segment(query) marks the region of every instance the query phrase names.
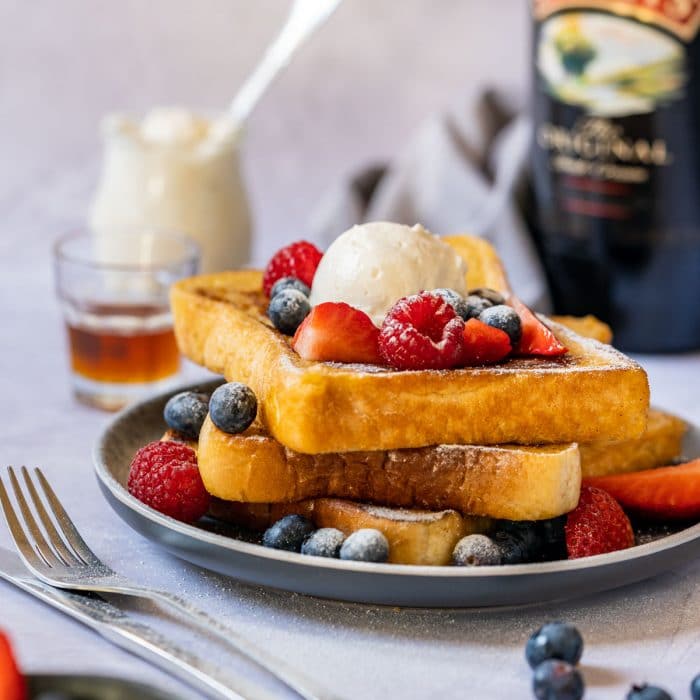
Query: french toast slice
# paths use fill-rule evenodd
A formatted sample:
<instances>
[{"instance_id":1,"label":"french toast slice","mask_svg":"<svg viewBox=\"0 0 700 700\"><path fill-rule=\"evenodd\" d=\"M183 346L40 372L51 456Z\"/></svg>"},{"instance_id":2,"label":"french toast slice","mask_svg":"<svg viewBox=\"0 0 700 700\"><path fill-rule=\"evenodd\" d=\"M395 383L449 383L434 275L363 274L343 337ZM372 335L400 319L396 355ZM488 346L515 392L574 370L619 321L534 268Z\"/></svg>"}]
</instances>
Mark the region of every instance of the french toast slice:
<instances>
[{"instance_id":1,"label":"french toast slice","mask_svg":"<svg viewBox=\"0 0 700 700\"><path fill-rule=\"evenodd\" d=\"M439 511L448 509L471 515L510 520L535 520L555 517L573 509L578 501L581 480L579 451L575 444L534 447L451 445L384 451L370 451L309 455L289 449L272 437L257 423L239 435L224 434L207 417L201 431L198 448L199 469L207 492L221 500L251 503L291 503L318 498L332 497L396 507Z\"/></svg>"},{"instance_id":2,"label":"french toast slice","mask_svg":"<svg viewBox=\"0 0 700 700\"><path fill-rule=\"evenodd\" d=\"M639 471L669 464L681 455L683 438L688 425L680 418L656 409L650 409L647 428L644 434L638 438L612 442L605 441L579 445L581 456L581 469L583 477L589 477Z\"/></svg>"},{"instance_id":3,"label":"french toast slice","mask_svg":"<svg viewBox=\"0 0 700 700\"><path fill-rule=\"evenodd\" d=\"M390 546L389 562L399 564L432 565L436 566L449 564L454 547L458 540L469 534L485 532L490 526L490 519L462 515L453 510L431 511L385 507L333 498L321 498L292 503L257 504L222 501L214 498L210 511L213 517L257 530L264 530L285 515L298 514L307 517L318 527L334 527L348 534L362 528L375 528L386 536Z\"/></svg>"},{"instance_id":4,"label":"french toast slice","mask_svg":"<svg viewBox=\"0 0 700 700\"><path fill-rule=\"evenodd\" d=\"M445 371L396 371L376 366L303 361L290 347L287 338L274 329L265 315L266 300L261 291L261 272L249 270L194 277L174 284L171 295L175 332L181 352L193 361L232 380L248 383L258 397L261 418L269 432L288 448L309 454L420 447L436 444L536 444L619 440L638 437L645 429L649 400L647 377L639 365L608 346L580 337L559 324L548 324L570 352L559 358L512 358L498 365Z\"/></svg>"}]
</instances>

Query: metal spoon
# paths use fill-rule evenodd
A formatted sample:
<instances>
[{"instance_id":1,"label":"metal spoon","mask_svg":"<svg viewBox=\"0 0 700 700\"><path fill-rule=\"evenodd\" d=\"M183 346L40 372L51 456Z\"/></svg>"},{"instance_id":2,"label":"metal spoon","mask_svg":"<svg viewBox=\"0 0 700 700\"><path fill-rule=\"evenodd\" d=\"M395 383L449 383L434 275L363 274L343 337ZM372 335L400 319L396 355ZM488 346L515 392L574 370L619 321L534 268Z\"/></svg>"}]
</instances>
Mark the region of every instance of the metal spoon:
<instances>
[{"instance_id":1,"label":"metal spoon","mask_svg":"<svg viewBox=\"0 0 700 700\"><path fill-rule=\"evenodd\" d=\"M228 113L229 128L233 131L239 129L245 122L266 90L281 70L288 65L295 52L311 34L326 21L343 0L295 0L286 22L277 38L268 48L262 60L241 87L229 106Z\"/></svg>"}]
</instances>

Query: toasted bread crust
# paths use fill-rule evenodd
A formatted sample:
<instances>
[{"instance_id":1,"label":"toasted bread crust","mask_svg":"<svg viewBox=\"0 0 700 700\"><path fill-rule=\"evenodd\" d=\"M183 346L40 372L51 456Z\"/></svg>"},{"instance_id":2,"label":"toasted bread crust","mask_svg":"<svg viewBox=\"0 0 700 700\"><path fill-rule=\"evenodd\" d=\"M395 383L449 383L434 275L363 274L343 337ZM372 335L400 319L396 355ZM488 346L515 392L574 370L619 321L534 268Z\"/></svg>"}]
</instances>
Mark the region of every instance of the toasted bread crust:
<instances>
[{"instance_id":1,"label":"toasted bread crust","mask_svg":"<svg viewBox=\"0 0 700 700\"><path fill-rule=\"evenodd\" d=\"M262 432L251 429L240 435L230 435L222 432L207 418L200 434L198 457L200 472L208 492L223 500L256 503L294 502L321 497L335 497L397 507L436 510L452 509L465 514L516 520L551 518L572 510L577 504L580 486L580 460L576 444L535 448L525 447L442 446L416 449L308 455L290 450Z\"/></svg>"},{"instance_id":2,"label":"toasted bread crust","mask_svg":"<svg viewBox=\"0 0 700 700\"><path fill-rule=\"evenodd\" d=\"M613 442L599 442L580 445L582 473L584 477L599 476L644 470L669 464L681 455L683 438L688 426L681 418L651 408L646 432L640 438Z\"/></svg>"}]
</instances>

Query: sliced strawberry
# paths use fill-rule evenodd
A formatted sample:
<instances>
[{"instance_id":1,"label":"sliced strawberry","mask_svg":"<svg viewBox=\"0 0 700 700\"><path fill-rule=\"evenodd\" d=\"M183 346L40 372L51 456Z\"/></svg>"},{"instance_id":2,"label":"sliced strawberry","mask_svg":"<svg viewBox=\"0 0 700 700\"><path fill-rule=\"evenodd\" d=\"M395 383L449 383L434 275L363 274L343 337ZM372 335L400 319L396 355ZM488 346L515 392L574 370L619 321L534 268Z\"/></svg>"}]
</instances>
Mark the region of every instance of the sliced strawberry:
<instances>
[{"instance_id":1,"label":"sliced strawberry","mask_svg":"<svg viewBox=\"0 0 700 700\"><path fill-rule=\"evenodd\" d=\"M511 352L511 344L508 334L503 330L490 326L475 318L471 318L465 323L464 332L464 344L461 359L461 365L468 366L497 362L505 358Z\"/></svg>"},{"instance_id":2,"label":"sliced strawberry","mask_svg":"<svg viewBox=\"0 0 700 700\"><path fill-rule=\"evenodd\" d=\"M567 348L558 340L550 329L542 323L532 311L515 296L511 295L508 300L508 304L518 313L522 326L522 336L515 350L515 354L523 356L559 356L568 352Z\"/></svg>"},{"instance_id":3,"label":"sliced strawberry","mask_svg":"<svg viewBox=\"0 0 700 700\"><path fill-rule=\"evenodd\" d=\"M19 670L12 651L9 641L5 635L0 632L0 697L3 700L26 700L28 697L26 682Z\"/></svg>"},{"instance_id":4,"label":"sliced strawberry","mask_svg":"<svg viewBox=\"0 0 700 700\"><path fill-rule=\"evenodd\" d=\"M700 458L678 466L668 466L631 473L587 478L584 483L607 490L626 509L648 517L664 519L687 519L700 517Z\"/></svg>"},{"instance_id":5,"label":"sliced strawberry","mask_svg":"<svg viewBox=\"0 0 700 700\"><path fill-rule=\"evenodd\" d=\"M374 364L382 364L378 348L379 330L365 313L343 302L325 302L314 307L299 327L292 341L292 347L301 357L308 360Z\"/></svg>"}]
</instances>

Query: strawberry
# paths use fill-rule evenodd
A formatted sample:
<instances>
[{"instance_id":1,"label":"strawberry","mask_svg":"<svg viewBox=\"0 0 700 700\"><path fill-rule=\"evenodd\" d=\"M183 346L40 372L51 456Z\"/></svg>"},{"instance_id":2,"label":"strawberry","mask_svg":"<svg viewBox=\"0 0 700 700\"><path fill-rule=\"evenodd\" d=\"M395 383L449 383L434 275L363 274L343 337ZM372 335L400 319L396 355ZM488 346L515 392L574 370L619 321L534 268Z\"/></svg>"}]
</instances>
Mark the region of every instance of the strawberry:
<instances>
[{"instance_id":1,"label":"strawberry","mask_svg":"<svg viewBox=\"0 0 700 700\"><path fill-rule=\"evenodd\" d=\"M566 544L569 559L573 559L616 551L628 548L634 545L634 535L629 519L615 499L608 493L602 489L585 486L581 489L579 502L575 510L568 514L565 528Z\"/></svg>"},{"instance_id":2,"label":"strawberry","mask_svg":"<svg viewBox=\"0 0 700 700\"><path fill-rule=\"evenodd\" d=\"M486 324L475 318L471 318L465 324L463 335L464 343L460 364L468 366L497 362L505 358L511 352L511 344L508 334L504 331Z\"/></svg>"},{"instance_id":3,"label":"strawberry","mask_svg":"<svg viewBox=\"0 0 700 700\"><path fill-rule=\"evenodd\" d=\"M678 466L666 466L637 472L589 478L585 480L586 484L604 489L617 499L624 508L651 518L670 519L687 519L700 517L700 458Z\"/></svg>"},{"instance_id":4,"label":"strawberry","mask_svg":"<svg viewBox=\"0 0 700 700\"><path fill-rule=\"evenodd\" d=\"M315 245L305 241L298 241L287 246L276 252L269 262L265 270L263 278L263 291L269 297L272 288L276 281L284 277L294 277L298 279L310 288L317 268L323 254Z\"/></svg>"},{"instance_id":5,"label":"strawberry","mask_svg":"<svg viewBox=\"0 0 700 700\"><path fill-rule=\"evenodd\" d=\"M325 302L314 307L298 328L292 342L292 347L303 359L320 361L351 362L371 364L382 364L378 349L379 330L365 313L343 302Z\"/></svg>"},{"instance_id":6,"label":"strawberry","mask_svg":"<svg viewBox=\"0 0 700 700\"><path fill-rule=\"evenodd\" d=\"M391 309L384 320L379 337L379 351L387 364L397 369L406 370L433 369L448 369L458 366L461 357L464 341L464 322L456 313L453 307L438 295L424 292L400 299Z\"/></svg>"},{"instance_id":7,"label":"strawberry","mask_svg":"<svg viewBox=\"0 0 700 700\"><path fill-rule=\"evenodd\" d=\"M19 670L12 651L8 638L0 632L0 697L3 700L27 700L28 694L25 680Z\"/></svg>"},{"instance_id":8,"label":"strawberry","mask_svg":"<svg viewBox=\"0 0 700 700\"><path fill-rule=\"evenodd\" d=\"M518 313L522 326L522 336L515 350L515 354L523 356L559 356L568 352L566 346L559 342L551 330L539 320L533 312L515 296L511 295L507 303Z\"/></svg>"}]
</instances>

